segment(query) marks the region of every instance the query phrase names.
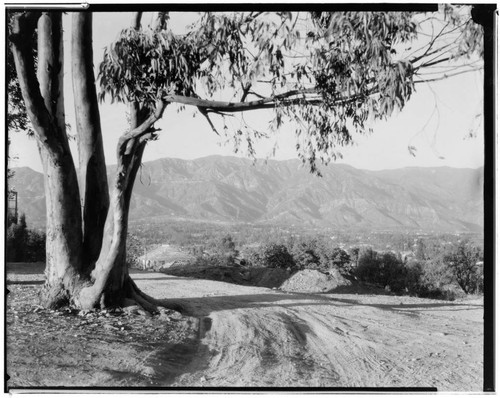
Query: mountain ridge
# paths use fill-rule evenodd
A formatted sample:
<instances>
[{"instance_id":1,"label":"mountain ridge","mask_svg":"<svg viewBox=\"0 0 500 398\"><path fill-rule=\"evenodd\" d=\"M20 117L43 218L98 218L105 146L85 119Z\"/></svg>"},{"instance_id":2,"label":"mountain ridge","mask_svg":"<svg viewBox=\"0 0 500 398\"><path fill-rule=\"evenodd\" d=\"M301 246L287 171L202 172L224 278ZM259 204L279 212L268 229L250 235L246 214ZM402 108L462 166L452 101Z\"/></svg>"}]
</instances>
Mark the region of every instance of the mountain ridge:
<instances>
[{"instance_id":1,"label":"mountain ridge","mask_svg":"<svg viewBox=\"0 0 500 398\"><path fill-rule=\"evenodd\" d=\"M482 190L484 168L410 167L374 171L358 169L346 164L332 164L321 168L322 177L311 175L298 160L258 160L254 163L250 159L212 155L190 160L167 158L146 162L138 173L130 209L130 220L146 219L150 217L180 218L222 222L237 222L288 225L294 224L345 229L397 230L425 230L455 232L478 232L482 230L483 218ZM28 223L43 224L45 220L43 193L43 175L23 166L14 170L13 186L18 187L19 209L27 214ZM114 166L108 166L108 176L111 182Z\"/></svg>"}]
</instances>

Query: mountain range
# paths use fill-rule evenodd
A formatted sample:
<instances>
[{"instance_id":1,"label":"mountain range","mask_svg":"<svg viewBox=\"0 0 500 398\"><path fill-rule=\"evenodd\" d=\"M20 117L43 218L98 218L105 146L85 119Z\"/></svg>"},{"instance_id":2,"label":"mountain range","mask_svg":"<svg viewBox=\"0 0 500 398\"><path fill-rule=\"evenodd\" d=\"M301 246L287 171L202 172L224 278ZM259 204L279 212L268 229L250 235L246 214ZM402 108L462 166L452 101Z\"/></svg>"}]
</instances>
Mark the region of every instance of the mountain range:
<instances>
[{"instance_id":1,"label":"mountain range","mask_svg":"<svg viewBox=\"0 0 500 398\"><path fill-rule=\"evenodd\" d=\"M332 164L321 169L322 177L314 176L296 160L277 161L273 160L252 162L248 159L218 156L211 156L193 160L166 158L145 163L137 176L131 206L130 219L136 220L154 217L230 222L261 223L273 225L295 225L357 230L418 230L448 232L481 232L483 224L483 196L484 168L473 169L441 167L423 168L415 167L378 171L361 170L344 164ZM11 184L18 192L19 211L26 214L28 225L43 225L45 221L45 209L42 174L27 168L16 168ZM112 180L114 165L108 168L108 179Z\"/></svg>"}]
</instances>

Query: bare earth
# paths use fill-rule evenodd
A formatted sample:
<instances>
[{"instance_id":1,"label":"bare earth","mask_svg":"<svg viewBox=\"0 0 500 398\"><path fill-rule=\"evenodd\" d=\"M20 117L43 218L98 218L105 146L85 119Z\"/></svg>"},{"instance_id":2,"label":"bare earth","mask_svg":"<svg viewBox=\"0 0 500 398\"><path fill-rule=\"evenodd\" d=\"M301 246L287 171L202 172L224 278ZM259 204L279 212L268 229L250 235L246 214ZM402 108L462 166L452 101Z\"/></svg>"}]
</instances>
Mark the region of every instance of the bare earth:
<instances>
[{"instance_id":1,"label":"bare earth","mask_svg":"<svg viewBox=\"0 0 500 398\"><path fill-rule=\"evenodd\" d=\"M441 391L481 391L483 387L483 305L481 297L451 302L397 296L344 294L291 294L265 288L243 286L213 281L177 277L156 273L132 273L133 278L141 289L151 296L181 304L194 321L184 320L169 334L162 328L162 336L170 341L151 343L147 350L138 350L124 339L101 346L109 365L106 370L92 365L92 356L84 378L78 364L67 363L65 371L70 372L72 378L61 381L64 375L47 366L37 370L37 381L28 385L53 385L57 375L60 385L121 386L250 387L434 387ZM29 374L20 358L21 349L9 335L9 322L7 328L7 370L19 377L11 386L25 386ZM53 362L68 351L68 347L48 353ZM108 369L118 360L123 361L123 375ZM8 274L8 281L21 281L28 276ZM118 328L114 335L118 339L122 331ZM29 283L35 280L34 275L28 275ZM175 330L185 331L183 335L174 334ZM98 340L92 348L99 351ZM189 330L197 332L193 338Z\"/></svg>"}]
</instances>

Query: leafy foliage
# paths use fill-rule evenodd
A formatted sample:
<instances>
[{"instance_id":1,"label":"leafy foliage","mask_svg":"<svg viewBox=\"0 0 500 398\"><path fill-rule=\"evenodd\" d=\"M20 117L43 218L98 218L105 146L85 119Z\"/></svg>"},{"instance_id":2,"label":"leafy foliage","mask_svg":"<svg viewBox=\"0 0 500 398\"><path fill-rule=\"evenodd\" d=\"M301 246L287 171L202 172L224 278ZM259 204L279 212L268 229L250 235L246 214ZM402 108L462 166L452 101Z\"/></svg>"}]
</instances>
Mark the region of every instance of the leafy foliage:
<instances>
[{"instance_id":1,"label":"leafy foliage","mask_svg":"<svg viewBox=\"0 0 500 398\"><path fill-rule=\"evenodd\" d=\"M12 262L30 262L45 261L45 234L34 230L29 230L27 227L26 219L24 214L22 214L17 222L12 223L7 229L6 238L6 260Z\"/></svg>"},{"instance_id":2,"label":"leafy foliage","mask_svg":"<svg viewBox=\"0 0 500 398\"><path fill-rule=\"evenodd\" d=\"M320 263L321 269L337 269L344 272L349 272L351 263L351 256L344 250L338 247L328 246L323 248L319 253L320 257Z\"/></svg>"},{"instance_id":3,"label":"leafy foliage","mask_svg":"<svg viewBox=\"0 0 500 398\"><path fill-rule=\"evenodd\" d=\"M482 30L470 18L469 8L446 6L437 14L426 15L404 12L271 13L267 12L203 13L185 34L173 35L168 23L143 29L127 28L106 51L99 72L102 100L108 93L114 101L137 101L151 110L158 99L196 106L209 121L213 129L217 131L208 115L215 113L225 118L228 113L267 108L272 109L274 114L269 124L270 131L277 131L287 120L296 126L297 150L302 161L309 164L311 171L317 171L317 160L327 163L341 155L338 149L352 143L353 134L366 131L374 120L386 118L403 108L415 90L415 77L424 82L426 67L454 59L482 56L481 44ZM242 118L242 127L230 132L224 119L224 132L234 138L235 145L248 144L249 153L253 155L253 140L265 135L247 125ZM240 102L214 101L232 92L231 99L241 97ZM422 44L424 28L434 33Z\"/></svg>"},{"instance_id":4,"label":"leafy foliage","mask_svg":"<svg viewBox=\"0 0 500 398\"><path fill-rule=\"evenodd\" d=\"M319 269L320 259L318 247L318 243L316 239L301 239L295 241L291 249L294 260L296 264L299 269Z\"/></svg>"},{"instance_id":5,"label":"leafy foliage","mask_svg":"<svg viewBox=\"0 0 500 398\"><path fill-rule=\"evenodd\" d=\"M483 254L481 250L466 240L462 240L449 251L444 257L443 261L450 269L456 281L465 293L473 293L482 289L483 281L483 270L482 266Z\"/></svg>"},{"instance_id":6,"label":"leafy foliage","mask_svg":"<svg viewBox=\"0 0 500 398\"><path fill-rule=\"evenodd\" d=\"M18 79L14 62L14 58L12 52L8 46L6 53L7 62L6 67L6 74L8 99L7 103L8 107L6 116L7 128L11 131L26 131L31 137L34 133L31 124L28 119L25 105ZM8 22L7 26L10 35L11 34L12 20L14 14L10 13L8 15Z\"/></svg>"},{"instance_id":7,"label":"leafy foliage","mask_svg":"<svg viewBox=\"0 0 500 398\"><path fill-rule=\"evenodd\" d=\"M287 269L292 269L296 267L293 256L289 252L285 245L276 243L269 243L260 246L259 248L248 256L249 263L255 266L263 267Z\"/></svg>"}]
</instances>

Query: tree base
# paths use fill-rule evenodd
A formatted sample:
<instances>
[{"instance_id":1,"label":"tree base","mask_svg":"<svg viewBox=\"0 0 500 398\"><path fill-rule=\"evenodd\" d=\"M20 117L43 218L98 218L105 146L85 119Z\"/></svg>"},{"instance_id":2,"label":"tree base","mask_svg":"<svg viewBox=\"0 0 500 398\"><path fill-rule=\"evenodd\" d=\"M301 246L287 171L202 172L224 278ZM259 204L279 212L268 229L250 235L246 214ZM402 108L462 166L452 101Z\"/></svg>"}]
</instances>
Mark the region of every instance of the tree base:
<instances>
[{"instance_id":1,"label":"tree base","mask_svg":"<svg viewBox=\"0 0 500 398\"><path fill-rule=\"evenodd\" d=\"M100 293L95 290L93 285L83 286L71 294L69 290L61 283L50 285L46 284L40 293L40 304L44 307L50 309L56 309L67 306L72 306L78 309L85 310L119 308L123 308L126 312L137 313L144 315L148 314L153 315L163 313L168 309L178 312L184 312L184 308L180 305L175 303L170 303L152 298L140 290L134 281L127 275L121 290L115 294L108 292Z\"/></svg>"},{"instance_id":2,"label":"tree base","mask_svg":"<svg viewBox=\"0 0 500 398\"><path fill-rule=\"evenodd\" d=\"M70 304L70 294L61 282L57 284L51 285L45 284L41 291L39 295L40 305L46 308L51 309L57 309L66 306Z\"/></svg>"}]
</instances>

